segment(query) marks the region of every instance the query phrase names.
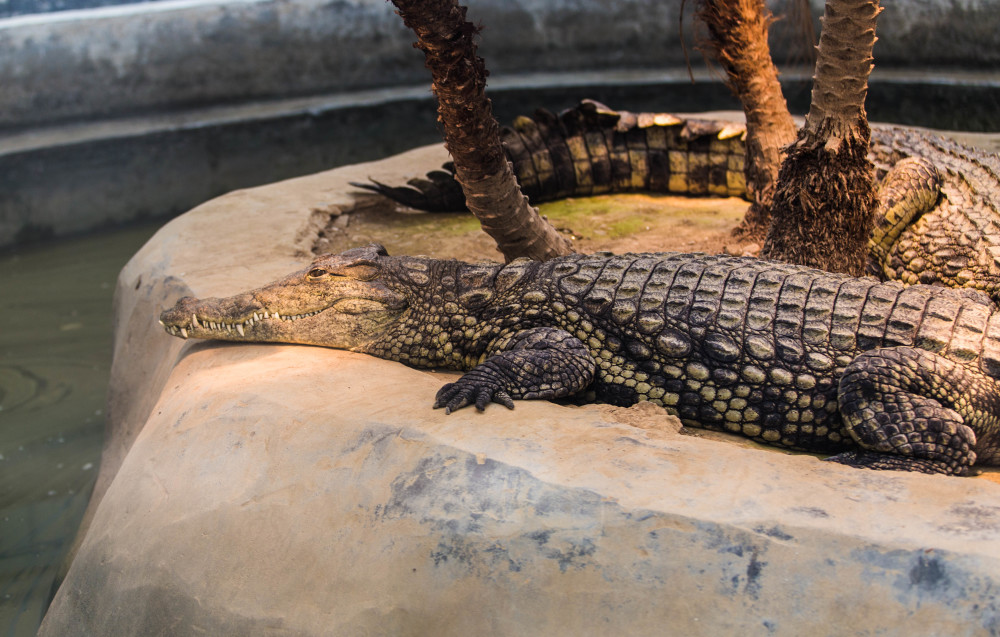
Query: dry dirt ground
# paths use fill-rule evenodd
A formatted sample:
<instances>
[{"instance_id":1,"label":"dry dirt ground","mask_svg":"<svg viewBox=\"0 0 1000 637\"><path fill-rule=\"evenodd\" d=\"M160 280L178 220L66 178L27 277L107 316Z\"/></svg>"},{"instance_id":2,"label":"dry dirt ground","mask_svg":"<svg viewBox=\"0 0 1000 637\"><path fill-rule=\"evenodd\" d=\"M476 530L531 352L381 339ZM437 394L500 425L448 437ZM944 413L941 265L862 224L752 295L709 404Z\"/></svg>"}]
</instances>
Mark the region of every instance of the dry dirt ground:
<instances>
[{"instance_id":1,"label":"dry dirt ground","mask_svg":"<svg viewBox=\"0 0 1000 637\"><path fill-rule=\"evenodd\" d=\"M616 253L670 251L744 254L755 251L759 246L738 241L732 237L732 231L742 218L748 202L737 198L694 198L664 195L628 194L566 199L542 205L539 210L558 229L570 238L576 251L586 253L607 249ZM394 205L377 196L364 196L354 212L334 217L322 233L314 249L315 253L336 252L372 241L384 244L391 254L428 255L440 258L455 258L467 261L488 260L503 261L491 239L480 230L478 222L469 213L425 213Z\"/></svg>"}]
</instances>

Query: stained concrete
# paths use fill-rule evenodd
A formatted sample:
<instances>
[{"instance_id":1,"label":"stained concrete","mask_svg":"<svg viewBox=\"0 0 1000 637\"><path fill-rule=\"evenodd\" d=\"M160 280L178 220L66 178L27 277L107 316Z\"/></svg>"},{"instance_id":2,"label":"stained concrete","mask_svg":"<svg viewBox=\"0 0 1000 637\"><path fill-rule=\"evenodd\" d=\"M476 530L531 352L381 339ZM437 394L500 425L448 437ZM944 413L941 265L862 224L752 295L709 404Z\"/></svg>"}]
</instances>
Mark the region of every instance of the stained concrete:
<instances>
[{"instance_id":1,"label":"stained concrete","mask_svg":"<svg viewBox=\"0 0 1000 637\"><path fill-rule=\"evenodd\" d=\"M838 634L989 635L1000 631L1000 486L991 481L857 470L801 455L678 434L676 421L648 405L627 410L521 401L513 412L494 406L482 414L463 409L449 416L429 408L434 392L449 377L351 353L308 347L187 342L165 335L154 318L181 294L226 295L258 285L300 266L327 215L349 212L356 201L346 182L370 175L396 181L444 158L439 146L401 156L228 195L182 216L162 229L121 272L116 295L116 334L107 444L95 497L75 559L43 623L40 635L609 634Z\"/></svg>"},{"instance_id":2,"label":"stained concrete","mask_svg":"<svg viewBox=\"0 0 1000 637\"><path fill-rule=\"evenodd\" d=\"M395 86L428 84L421 55L410 47L413 38L387 0L166 0L156 2L22 16L0 20L0 122L0 128L33 126L60 121L117 117L182 108ZM642 69L685 69L685 45L691 54L694 34L698 31L688 8L683 38L678 28L682 0L574 0L483 0L470 6L469 19L485 26L480 49L494 74ZM888 3L879 21L875 56L878 66L890 69L970 71L995 69L1000 60L1000 4L999 0L904 0ZM786 22L775 25L772 46L776 61L801 60L802 40L795 34L796 25ZM812 0L812 14L817 27L824 1ZM787 11L785 4L775 2L774 11Z\"/></svg>"},{"instance_id":3,"label":"stained concrete","mask_svg":"<svg viewBox=\"0 0 1000 637\"><path fill-rule=\"evenodd\" d=\"M421 54L411 47L414 38L387 0L221 0L174 0L14 18L0 21L0 84L6 87L0 98L0 127L36 125L47 122L113 117L178 108L394 86L430 84ZM681 1L655 2L651 0L583 1L568 4L546 0L489 0L476 4L469 18L486 25L482 49L495 73L642 68L661 68L684 63L676 29L662 29L662 25L676 24Z\"/></svg>"}]
</instances>

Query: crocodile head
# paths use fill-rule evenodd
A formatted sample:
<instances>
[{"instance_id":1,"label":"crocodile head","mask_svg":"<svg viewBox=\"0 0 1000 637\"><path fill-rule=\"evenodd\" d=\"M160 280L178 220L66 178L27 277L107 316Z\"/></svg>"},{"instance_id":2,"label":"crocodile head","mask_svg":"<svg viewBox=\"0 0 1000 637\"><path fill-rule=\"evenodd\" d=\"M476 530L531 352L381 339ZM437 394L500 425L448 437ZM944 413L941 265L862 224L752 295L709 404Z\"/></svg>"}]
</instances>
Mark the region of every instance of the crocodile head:
<instances>
[{"instance_id":1,"label":"crocodile head","mask_svg":"<svg viewBox=\"0 0 1000 637\"><path fill-rule=\"evenodd\" d=\"M406 298L389 288L381 279L380 257L388 255L382 245L372 244L333 255L324 255L317 258L306 268L261 288L226 298L199 299L184 297L172 308L161 312L160 321L168 332L174 336L249 342L282 342L318 345L350 350L376 338L403 313L407 306Z\"/></svg>"}]
</instances>

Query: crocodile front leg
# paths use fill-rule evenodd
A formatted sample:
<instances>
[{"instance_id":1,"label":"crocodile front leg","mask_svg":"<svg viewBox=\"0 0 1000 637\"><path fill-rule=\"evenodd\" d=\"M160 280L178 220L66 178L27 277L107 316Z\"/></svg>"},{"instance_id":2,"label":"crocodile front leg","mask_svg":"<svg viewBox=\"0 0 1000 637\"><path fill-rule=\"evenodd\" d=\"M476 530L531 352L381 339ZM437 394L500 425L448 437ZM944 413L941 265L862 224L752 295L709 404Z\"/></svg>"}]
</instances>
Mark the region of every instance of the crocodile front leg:
<instances>
[{"instance_id":1,"label":"crocodile front leg","mask_svg":"<svg viewBox=\"0 0 1000 637\"><path fill-rule=\"evenodd\" d=\"M499 340L491 349L486 360L462 376L457 382L446 384L437 394L433 408L445 408L446 414L474 403L477 410L482 411L492 401L513 409L513 399L551 399L572 395L584 389L593 381L596 364L588 349L581 341L564 330L548 327L538 327L517 332L510 337Z\"/></svg>"},{"instance_id":2,"label":"crocodile front leg","mask_svg":"<svg viewBox=\"0 0 1000 637\"><path fill-rule=\"evenodd\" d=\"M847 428L862 450L840 454L829 459L857 467L965 475L976 460L977 438L992 448L1000 425L996 415L1000 400L1000 388L993 379L976 370L926 350L909 347L891 347L868 351L860 355L846 368L839 385L839 407Z\"/></svg>"}]
</instances>

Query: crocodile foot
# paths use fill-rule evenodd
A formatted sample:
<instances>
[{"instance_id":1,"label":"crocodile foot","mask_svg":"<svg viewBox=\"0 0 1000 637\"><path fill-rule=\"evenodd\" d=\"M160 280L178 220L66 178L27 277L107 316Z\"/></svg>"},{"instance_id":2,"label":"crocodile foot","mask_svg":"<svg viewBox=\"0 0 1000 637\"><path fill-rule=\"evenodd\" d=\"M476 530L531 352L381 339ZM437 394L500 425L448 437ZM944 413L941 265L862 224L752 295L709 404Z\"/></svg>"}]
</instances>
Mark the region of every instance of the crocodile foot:
<instances>
[{"instance_id":1,"label":"crocodile foot","mask_svg":"<svg viewBox=\"0 0 1000 637\"><path fill-rule=\"evenodd\" d=\"M840 382L839 393L840 410L848 430L862 450L833 457L836 462L876 469L899 469L967 476L969 468L976 462L977 432L991 436L997 427L993 406L1000 395L995 381L978 370L925 350L900 346L876 349L862 353L846 368Z\"/></svg>"},{"instance_id":2,"label":"crocodile foot","mask_svg":"<svg viewBox=\"0 0 1000 637\"><path fill-rule=\"evenodd\" d=\"M485 361L468 372L457 381L446 385L440 389L435 399L434 408L445 408L446 414L472 404L481 412L492 401L513 409L513 399L552 399L573 395L589 385L594 376L595 362L586 347L580 340L563 330L549 327L537 327L518 332L497 342Z\"/></svg>"}]
</instances>

